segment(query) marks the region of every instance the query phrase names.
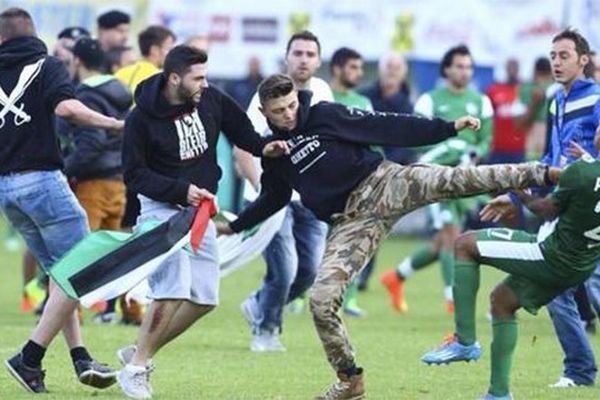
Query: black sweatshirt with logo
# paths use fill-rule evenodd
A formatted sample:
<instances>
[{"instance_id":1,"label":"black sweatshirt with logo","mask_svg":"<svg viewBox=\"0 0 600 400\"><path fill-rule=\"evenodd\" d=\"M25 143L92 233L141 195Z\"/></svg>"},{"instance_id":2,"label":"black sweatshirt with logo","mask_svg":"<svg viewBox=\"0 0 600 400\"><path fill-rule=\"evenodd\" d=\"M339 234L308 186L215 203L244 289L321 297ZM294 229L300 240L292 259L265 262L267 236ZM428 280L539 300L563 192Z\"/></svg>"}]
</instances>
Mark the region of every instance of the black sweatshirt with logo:
<instances>
[{"instance_id":1,"label":"black sweatshirt with logo","mask_svg":"<svg viewBox=\"0 0 600 400\"><path fill-rule=\"evenodd\" d=\"M222 173L217 163L216 154L216 145L220 131L236 146L249 152L256 156L261 156L263 147L268 140L262 138L255 132L252 124L246 114L232 98L212 87L205 88L198 105L191 104L171 105L163 93L166 82L163 74L157 74L141 83L136 90L135 97L136 108L126 117L123 147L124 182L132 192L138 193L157 201L174 204L187 205L187 194L190 183L215 193Z\"/></svg>"},{"instance_id":2,"label":"black sweatshirt with logo","mask_svg":"<svg viewBox=\"0 0 600 400\"><path fill-rule=\"evenodd\" d=\"M270 125L273 134L272 139L286 140L291 150L291 154L282 158L262 160L261 192L259 197L245 209L231 225L232 230L238 232L253 226L269 217L288 203L293 189L299 193L303 204L321 220L328 222L333 214L343 212L349 195L366 177L373 173L382 161L380 154L369 149L369 145L398 146L410 147L436 143L455 135L454 123L435 118L429 119L410 115L365 111L334 103L322 102L310 107L310 92L299 91L298 126L292 131L284 131Z\"/></svg>"},{"instance_id":3,"label":"black sweatshirt with logo","mask_svg":"<svg viewBox=\"0 0 600 400\"><path fill-rule=\"evenodd\" d=\"M66 68L57 58L48 56L45 44L38 38L31 36L26 36L6 40L0 46L0 175L30 170L54 170L63 168L63 164L55 131L55 123L54 110L60 102L74 97L74 90Z\"/></svg>"}]
</instances>

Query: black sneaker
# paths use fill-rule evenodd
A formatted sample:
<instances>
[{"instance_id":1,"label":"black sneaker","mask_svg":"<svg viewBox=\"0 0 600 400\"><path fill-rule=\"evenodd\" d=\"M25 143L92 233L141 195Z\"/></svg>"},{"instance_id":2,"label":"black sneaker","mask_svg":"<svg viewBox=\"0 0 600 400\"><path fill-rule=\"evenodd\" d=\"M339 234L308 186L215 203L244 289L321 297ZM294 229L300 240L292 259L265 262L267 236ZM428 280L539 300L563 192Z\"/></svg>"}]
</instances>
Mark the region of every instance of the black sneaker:
<instances>
[{"instance_id":1,"label":"black sneaker","mask_svg":"<svg viewBox=\"0 0 600 400\"><path fill-rule=\"evenodd\" d=\"M32 368L25 365L22 359L21 352L10 359L5 361L5 365L10 373L27 391L35 393L43 393L47 392L44 382L45 372L40 368Z\"/></svg>"},{"instance_id":2,"label":"black sneaker","mask_svg":"<svg viewBox=\"0 0 600 400\"><path fill-rule=\"evenodd\" d=\"M79 360L74 363L75 371L78 377L78 379L81 383L100 389L106 388L116 383L116 376L117 372L106 365L97 362L93 360Z\"/></svg>"}]
</instances>

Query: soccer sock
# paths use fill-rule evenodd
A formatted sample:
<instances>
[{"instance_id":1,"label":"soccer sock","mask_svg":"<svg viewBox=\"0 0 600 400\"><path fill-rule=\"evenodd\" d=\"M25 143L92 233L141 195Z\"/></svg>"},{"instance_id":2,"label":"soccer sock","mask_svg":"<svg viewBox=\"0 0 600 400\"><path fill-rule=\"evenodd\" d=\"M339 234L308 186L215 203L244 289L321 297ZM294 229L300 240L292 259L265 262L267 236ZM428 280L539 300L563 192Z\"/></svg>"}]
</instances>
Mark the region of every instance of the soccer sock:
<instances>
[{"instance_id":1,"label":"soccer sock","mask_svg":"<svg viewBox=\"0 0 600 400\"><path fill-rule=\"evenodd\" d=\"M348 288L344 296L343 304L343 308L346 308L351 302L357 298L358 294L358 279L354 279Z\"/></svg>"},{"instance_id":2,"label":"soccer sock","mask_svg":"<svg viewBox=\"0 0 600 400\"><path fill-rule=\"evenodd\" d=\"M424 245L416 251L410 256L406 258L398 265L397 270L398 275L402 279L406 279L416 271L425 267L434 261L437 257L430 245Z\"/></svg>"},{"instance_id":3,"label":"soccer sock","mask_svg":"<svg viewBox=\"0 0 600 400\"><path fill-rule=\"evenodd\" d=\"M45 354L46 349L40 345L30 340L29 340L23 348L21 352L23 361L26 366L33 368L41 368L41 362Z\"/></svg>"},{"instance_id":4,"label":"soccer sock","mask_svg":"<svg viewBox=\"0 0 600 400\"><path fill-rule=\"evenodd\" d=\"M491 346L491 376L489 393L495 396L505 396L509 394L510 390L510 378L513 355L517 343L518 327L515 317L508 319L493 319L492 323L493 335L493 340Z\"/></svg>"},{"instance_id":5,"label":"soccer sock","mask_svg":"<svg viewBox=\"0 0 600 400\"><path fill-rule=\"evenodd\" d=\"M453 251L449 250L441 249L439 257L441 268L442 276L444 283L444 287L452 286L454 277L454 267L455 261Z\"/></svg>"},{"instance_id":6,"label":"soccer sock","mask_svg":"<svg viewBox=\"0 0 600 400\"><path fill-rule=\"evenodd\" d=\"M76 347L70 350L70 354L73 362L74 364L76 361L83 360L92 361L92 359L86 348L82 346L78 347Z\"/></svg>"},{"instance_id":7,"label":"soccer sock","mask_svg":"<svg viewBox=\"0 0 600 400\"><path fill-rule=\"evenodd\" d=\"M444 289L444 295L446 300L449 301L453 301L453 287L451 286L446 286Z\"/></svg>"},{"instance_id":8,"label":"soccer sock","mask_svg":"<svg viewBox=\"0 0 600 400\"><path fill-rule=\"evenodd\" d=\"M454 293L456 334L460 343L464 345L472 345L476 339L475 313L476 303L476 298L479 287L480 277L480 268L477 263L470 261L456 260L455 267L455 281L453 289Z\"/></svg>"}]
</instances>

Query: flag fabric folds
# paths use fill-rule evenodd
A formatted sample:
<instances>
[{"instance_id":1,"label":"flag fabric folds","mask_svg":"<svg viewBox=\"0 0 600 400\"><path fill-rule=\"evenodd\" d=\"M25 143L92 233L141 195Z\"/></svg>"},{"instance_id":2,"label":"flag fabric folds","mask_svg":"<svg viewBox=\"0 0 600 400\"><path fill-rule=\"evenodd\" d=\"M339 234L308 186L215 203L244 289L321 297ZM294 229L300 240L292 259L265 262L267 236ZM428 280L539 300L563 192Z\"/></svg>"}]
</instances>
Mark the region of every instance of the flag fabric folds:
<instances>
[{"instance_id":1,"label":"flag fabric folds","mask_svg":"<svg viewBox=\"0 0 600 400\"><path fill-rule=\"evenodd\" d=\"M135 286L153 272L164 260L190 242L197 249L210 219L216 212L214 200L203 200L198 208L190 207L183 209L165 222L148 222L137 227L134 233L99 231L91 233L75 246L50 269L50 275L69 297L80 300L83 306L88 307L98 301L117 297Z\"/></svg>"}]
</instances>

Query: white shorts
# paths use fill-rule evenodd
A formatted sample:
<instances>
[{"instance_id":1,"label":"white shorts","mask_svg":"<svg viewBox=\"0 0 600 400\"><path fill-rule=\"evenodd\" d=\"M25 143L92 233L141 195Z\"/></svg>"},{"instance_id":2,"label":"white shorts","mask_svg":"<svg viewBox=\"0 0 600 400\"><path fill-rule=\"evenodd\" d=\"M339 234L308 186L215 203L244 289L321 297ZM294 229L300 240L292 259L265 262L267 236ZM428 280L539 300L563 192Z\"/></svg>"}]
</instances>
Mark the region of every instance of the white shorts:
<instances>
[{"instance_id":1,"label":"white shorts","mask_svg":"<svg viewBox=\"0 0 600 400\"><path fill-rule=\"evenodd\" d=\"M150 293L149 297L153 299L182 299L203 305L218 305L219 277L219 269L216 226L210 221L197 254L193 254L184 249L177 252L164 261L148 278ZM180 207L152 200L142 195L138 195L141 205L141 214L137 222L138 224L150 220L165 221L182 209Z\"/></svg>"}]
</instances>

